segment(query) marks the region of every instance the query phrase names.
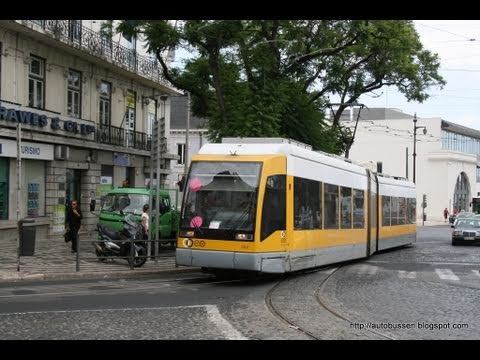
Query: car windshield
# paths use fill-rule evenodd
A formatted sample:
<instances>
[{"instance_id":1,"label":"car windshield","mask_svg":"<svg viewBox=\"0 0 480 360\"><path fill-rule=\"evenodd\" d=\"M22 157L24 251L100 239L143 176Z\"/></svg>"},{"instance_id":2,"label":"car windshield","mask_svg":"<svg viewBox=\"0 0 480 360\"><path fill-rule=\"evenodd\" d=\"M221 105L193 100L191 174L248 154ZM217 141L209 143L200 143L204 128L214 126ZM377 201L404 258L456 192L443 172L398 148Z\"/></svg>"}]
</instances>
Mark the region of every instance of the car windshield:
<instances>
[{"instance_id":1,"label":"car windshield","mask_svg":"<svg viewBox=\"0 0 480 360\"><path fill-rule=\"evenodd\" d=\"M106 195L104 203L100 211L108 212L128 214L141 215L143 210L143 206L149 203L149 196L142 194L135 194L120 193L116 194L110 194Z\"/></svg>"},{"instance_id":2,"label":"car windshield","mask_svg":"<svg viewBox=\"0 0 480 360\"><path fill-rule=\"evenodd\" d=\"M480 220L476 219L461 219L457 221L456 228L480 228Z\"/></svg>"},{"instance_id":3,"label":"car windshield","mask_svg":"<svg viewBox=\"0 0 480 360\"><path fill-rule=\"evenodd\" d=\"M462 212L457 214L457 219L469 218L475 216L475 214L468 212Z\"/></svg>"}]
</instances>

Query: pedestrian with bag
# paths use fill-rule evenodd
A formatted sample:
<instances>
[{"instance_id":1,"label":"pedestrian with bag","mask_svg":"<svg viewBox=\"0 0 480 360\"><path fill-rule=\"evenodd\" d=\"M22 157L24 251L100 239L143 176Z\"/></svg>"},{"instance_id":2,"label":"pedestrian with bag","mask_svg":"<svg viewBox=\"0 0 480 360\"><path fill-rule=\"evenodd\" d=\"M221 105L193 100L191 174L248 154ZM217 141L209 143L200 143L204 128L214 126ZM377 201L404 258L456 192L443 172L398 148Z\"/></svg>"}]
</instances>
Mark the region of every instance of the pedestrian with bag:
<instances>
[{"instance_id":1,"label":"pedestrian with bag","mask_svg":"<svg viewBox=\"0 0 480 360\"><path fill-rule=\"evenodd\" d=\"M68 238L71 243L72 253L77 252L78 246L78 233L81 225L81 221L83 217L80 209L78 205L78 200L72 200L69 205L67 214L68 234Z\"/></svg>"}]
</instances>

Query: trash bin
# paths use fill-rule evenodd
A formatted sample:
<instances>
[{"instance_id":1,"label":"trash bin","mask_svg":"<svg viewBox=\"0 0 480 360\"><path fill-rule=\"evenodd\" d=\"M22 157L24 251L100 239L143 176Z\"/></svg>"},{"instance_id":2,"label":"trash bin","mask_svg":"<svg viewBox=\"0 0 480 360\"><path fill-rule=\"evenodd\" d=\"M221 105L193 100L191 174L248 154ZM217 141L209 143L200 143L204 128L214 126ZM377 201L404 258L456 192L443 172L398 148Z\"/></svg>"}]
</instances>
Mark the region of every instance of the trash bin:
<instances>
[{"instance_id":1,"label":"trash bin","mask_svg":"<svg viewBox=\"0 0 480 360\"><path fill-rule=\"evenodd\" d=\"M426 221L427 220L427 216L425 213L423 216L423 221Z\"/></svg>"},{"instance_id":2,"label":"trash bin","mask_svg":"<svg viewBox=\"0 0 480 360\"><path fill-rule=\"evenodd\" d=\"M31 219L24 219L19 221L19 227L20 249L20 256L33 256L34 254L35 246L36 230L35 226L23 226L24 223L34 223L35 220Z\"/></svg>"}]
</instances>

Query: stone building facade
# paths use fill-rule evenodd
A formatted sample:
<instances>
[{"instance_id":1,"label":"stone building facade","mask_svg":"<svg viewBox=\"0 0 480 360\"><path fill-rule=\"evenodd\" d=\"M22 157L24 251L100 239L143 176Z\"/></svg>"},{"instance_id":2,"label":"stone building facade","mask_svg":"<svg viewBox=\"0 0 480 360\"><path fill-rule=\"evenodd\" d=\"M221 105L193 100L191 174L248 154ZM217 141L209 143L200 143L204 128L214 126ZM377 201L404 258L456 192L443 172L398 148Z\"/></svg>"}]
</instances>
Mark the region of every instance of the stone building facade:
<instances>
[{"instance_id":1,"label":"stone building facade","mask_svg":"<svg viewBox=\"0 0 480 360\"><path fill-rule=\"evenodd\" d=\"M168 136L170 124L170 97L181 94L162 78L160 66L152 56L137 53L136 46L123 46L126 40L109 38L99 32L101 21L61 20L1 20L0 25L0 239L17 238L17 218L34 218L38 239L55 239L63 236L65 221L65 206L72 199L79 200L84 217L81 232L91 232L97 222L101 196L110 188L120 186L126 178L132 187L143 187L149 180L152 137L155 121L159 123L164 136ZM162 185L170 170L170 160L176 158L175 154L164 153L160 181ZM90 212L89 205L92 199L97 201L94 211ZM20 145L21 161L17 160L17 146ZM18 139L18 127L22 133Z\"/></svg>"}]
</instances>

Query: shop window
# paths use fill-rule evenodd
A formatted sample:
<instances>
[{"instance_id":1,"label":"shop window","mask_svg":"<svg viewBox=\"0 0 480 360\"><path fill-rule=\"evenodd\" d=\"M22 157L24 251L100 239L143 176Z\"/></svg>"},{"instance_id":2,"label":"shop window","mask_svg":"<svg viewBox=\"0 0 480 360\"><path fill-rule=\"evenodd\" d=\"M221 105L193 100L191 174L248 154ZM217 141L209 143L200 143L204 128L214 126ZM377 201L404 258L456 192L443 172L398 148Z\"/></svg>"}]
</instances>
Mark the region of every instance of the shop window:
<instances>
[{"instance_id":1,"label":"shop window","mask_svg":"<svg viewBox=\"0 0 480 360\"><path fill-rule=\"evenodd\" d=\"M0 158L0 220L8 220L9 195L9 158Z\"/></svg>"},{"instance_id":2,"label":"shop window","mask_svg":"<svg viewBox=\"0 0 480 360\"><path fill-rule=\"evenodd\" d=\"M24 203L26 208L25 211L26 216L33 217L45 216L45 162L36 160L25 160L24 163L25 164L22 170L24 175L23 189L25 189L23 198L24 198L23 204Z\"/></svg>"}]
</instances>

